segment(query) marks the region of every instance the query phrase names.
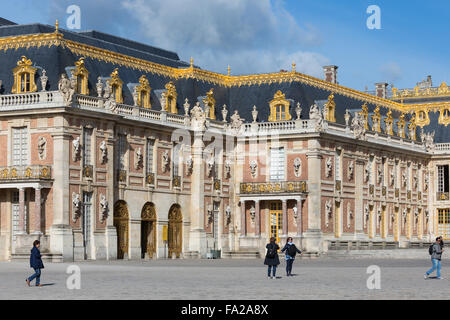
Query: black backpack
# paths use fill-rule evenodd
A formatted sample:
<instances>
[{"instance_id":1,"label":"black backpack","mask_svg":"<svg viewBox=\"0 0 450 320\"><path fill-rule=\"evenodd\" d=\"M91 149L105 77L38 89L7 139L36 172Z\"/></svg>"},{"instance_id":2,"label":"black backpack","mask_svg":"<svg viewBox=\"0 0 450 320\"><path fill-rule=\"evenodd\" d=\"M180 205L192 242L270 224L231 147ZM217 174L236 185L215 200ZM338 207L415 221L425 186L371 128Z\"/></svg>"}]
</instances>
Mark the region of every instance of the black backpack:
<instances>
[{"instance_id":1,"label":"black backpack","mask_svg":"<svg viewBox=\"0 0 450 320\"><path fill-rule=\"evenodd\" d=\"M430 255L434 254L433 253L433 250L434 244L432 244L429 246L429 250L428 250Z\"/></svg>"},{"instance_id":2,"label":"black backpack","mask_svg":"<svg viewBox=\"0 0 450 320\"><path fill-rule=\"evenodd\" d=\"M277 250L275 249L275 245L270 245L267 252L266 257L271 259L275 258Z\"/></svg>"},{"instance_id":3,"label":"black backpack","mask_svg":"<svg viewBox=\"0 0 450 320\"><path fill-rule=\"evenodd\" d=\"M295 245L293 244L289 246L287 250L287 254L292 257L296 257L295 256L297 252L297 249Z\"/></svg>"}]
</instances>

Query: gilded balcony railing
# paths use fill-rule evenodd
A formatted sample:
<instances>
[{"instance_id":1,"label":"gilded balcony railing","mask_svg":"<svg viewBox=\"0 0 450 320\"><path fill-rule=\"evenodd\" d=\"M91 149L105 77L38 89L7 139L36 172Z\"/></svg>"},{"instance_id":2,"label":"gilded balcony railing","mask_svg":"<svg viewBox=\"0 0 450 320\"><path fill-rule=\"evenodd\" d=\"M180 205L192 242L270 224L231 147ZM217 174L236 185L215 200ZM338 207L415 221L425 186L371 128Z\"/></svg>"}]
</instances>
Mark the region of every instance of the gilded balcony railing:
<instances>
[{"instance_id":1,"label":"gilded balcony railing","mask_svg":"<svg viewBox=\"0 0 450 320\"><path fill-rule=\"evenodd\" d=\"M48 180L52 179L52 170L51 166L35 165L28 166L18 166L0 167L0 181L17 180Z\"/></svg>"},{"instance_id":2,"label":"gilded balcony railing","mask_svg":"<svg viewBox=\"0 0 450 320\"><path fill-rule=\"evenodd\" d=\"M303 193L307 192L307 181L296 181L294 182L279 182L257 183L240 183L240 194L265 194L288 193Z\"/></svg>"}]
</instances>

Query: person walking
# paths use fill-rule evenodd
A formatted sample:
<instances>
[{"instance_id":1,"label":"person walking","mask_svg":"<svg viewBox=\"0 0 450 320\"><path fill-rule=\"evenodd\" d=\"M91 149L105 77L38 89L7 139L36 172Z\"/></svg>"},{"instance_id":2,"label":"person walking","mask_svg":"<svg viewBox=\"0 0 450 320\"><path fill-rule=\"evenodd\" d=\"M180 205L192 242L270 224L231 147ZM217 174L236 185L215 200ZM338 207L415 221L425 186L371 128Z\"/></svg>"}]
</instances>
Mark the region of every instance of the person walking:
<instances>
[{"instance_id":1,"label":"person walking","mask_svg":"<svg viewBox=\"0 0 450 320\"><path fill-rule=\"evenodd\" d=\"M437 270L436 276L438 276L435 278L442 280L441 273L440 275L441 269L441 257L444 250L443 248L443 244L442 237L437 237L435 243L429 248L429 252L431 255L432 264L433 264L432 268L425 273L424 278L427 279L431 273L435 270Z\"/></svg>"},{"instance_id":2,"label":"person walking","mask_svg":"<svg viewBox=\"0 0 450 320\"><path fill-rule=\"evenodd\" d=\"M301 251L297 248L293 242L293 238L292 237L288 237L287 239L287 243L286 244L282 250L282 253L286 251L285 255L286 263L286 270L287 276L292 276L292 267L297 253L301 254Z\"/></svg>"},{"instance_id":3,"label":"person walking","mask_svg":"<svg viewBox=\"0 0 450 320\"><path fill-rule=\"evenodd\" d=\"M41 271L44 267L41 257L40 251L39 249L40 245L40 241L36 239L33 243L33 248L31 249L30 260L30 267L34 269L35 273L33 275L26 279L26 282L29 287L32 280L36 279L36 286L41 287L40 281Z\"/></svg>"},{"instance_id":4,"label":"person walking","mask_svg":"<svg viewBox=\"0 0 450 320\"><path fill-rule=\"evenodd\" d=\"M280 248L277 243L276 245L276 240L273 236L270 240L270 243L266 245L267 252L265 258L264 264L268 266L268 279L276 279L276 271L277 267L280 263L278 255L278 251ZM273 275L271 278L271 269L273 271Z\"/></svg>"}]
</instances>

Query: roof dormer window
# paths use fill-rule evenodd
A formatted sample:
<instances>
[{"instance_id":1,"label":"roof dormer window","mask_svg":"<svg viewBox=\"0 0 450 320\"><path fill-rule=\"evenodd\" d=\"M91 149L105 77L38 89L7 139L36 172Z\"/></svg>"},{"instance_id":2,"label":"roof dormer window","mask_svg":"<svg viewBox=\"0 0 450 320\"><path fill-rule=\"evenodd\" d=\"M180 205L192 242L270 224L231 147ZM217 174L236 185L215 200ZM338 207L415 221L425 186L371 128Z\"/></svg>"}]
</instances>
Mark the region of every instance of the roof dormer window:
<instances>
[{"instance_id":1,"label":"roof dormer window","mask_svg":"<svg viewBox=\"0 0 450 320\"><path fill-rule=\"evenodd\" d=\"M17 66L13 69L14 79L14 84L12 89L12 93L28 93L37 91L37 87L35 81L36 68L32 67L32 63L30 59L27 59L24 55L20 58L22 59L17 62Z\"/></svg>"},{"instance_id":2,"label":"roof dormer window","mask_svg":"<svg viewBox=\"0 0 450 320\"><path fill-rule=\"evenodd\" d=\"M88 79L89 73L85 66L84 59L86 58L82 57L77 61L75 63L75 68L73 71L73 76L75 77L76 81L76 93L85 95L89 95L88 83Z\"/></svg>"},{"instance_id":3,"label":"roof dormer window","mask_svg":"<svg viewBox=\"0 0 450 320\"><path fill-rule=\"evenodd\" d=\"M285 93L284 95L281 91L277 91L274 96L274 99L269 103L270 109L270 115L268 120L272 122L279 121L288 121L292 119L289 108L290 108L290 101L285 98Z\"/></svg>"},{"instance_id":4,"label":"roof dormer window","mask_svg":"<svg viewBox=\"0 0 450 320\"><path fill-rule=\"evenodd\" d=\"M138 93L138 105L143 108L147 108L150 109L151 107L150 100L150 96L151 88L149 84L149 82L145 75L142 75L139 80L139 85L135 86Z\"/></svg>"}]
</instances>

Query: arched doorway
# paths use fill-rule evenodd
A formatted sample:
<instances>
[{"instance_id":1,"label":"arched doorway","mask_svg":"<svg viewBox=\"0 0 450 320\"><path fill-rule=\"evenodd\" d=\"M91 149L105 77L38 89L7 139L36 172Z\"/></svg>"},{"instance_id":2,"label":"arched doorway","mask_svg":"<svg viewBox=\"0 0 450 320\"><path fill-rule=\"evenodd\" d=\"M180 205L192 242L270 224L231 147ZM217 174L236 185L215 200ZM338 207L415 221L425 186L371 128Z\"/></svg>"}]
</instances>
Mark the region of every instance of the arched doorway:
<instances>
[{"instance_id":1,"label":"arched doorway","mask_svg":"<svg viewBox=\"0 0 450 320\"><path fill-rule=\"evenodd\" d=\"M126 202L121 200L116 202L114 209L114 225L117 230L117 259L123 259L126 252L127 254L128 252L129 216Z\"/></svg>"},{"instance_id":2,"label":"arched doorway","mask_svg":"<svg viewBox=\"0 0 450 320\"><path fill-rule=\"evenodd\" d=\"M176 257L179 258L182 251L182 215L180 206L176 204L173 204L169 211L168 220L169 220L168 227L168 254L170 258L175 254Z\"/></svg>"},{"instance_id":3,"label":"arched doorway","mask_svg":"<svg viewBox=\"0 0 450 320\"><path fill-rule=\"evenodd\" d=\"M155 207L153 203L148 202L144 206L141 213L141 258L145 258L146 252L151 259L156 252L156 212Z\"/></svg>"}]
</instances>

